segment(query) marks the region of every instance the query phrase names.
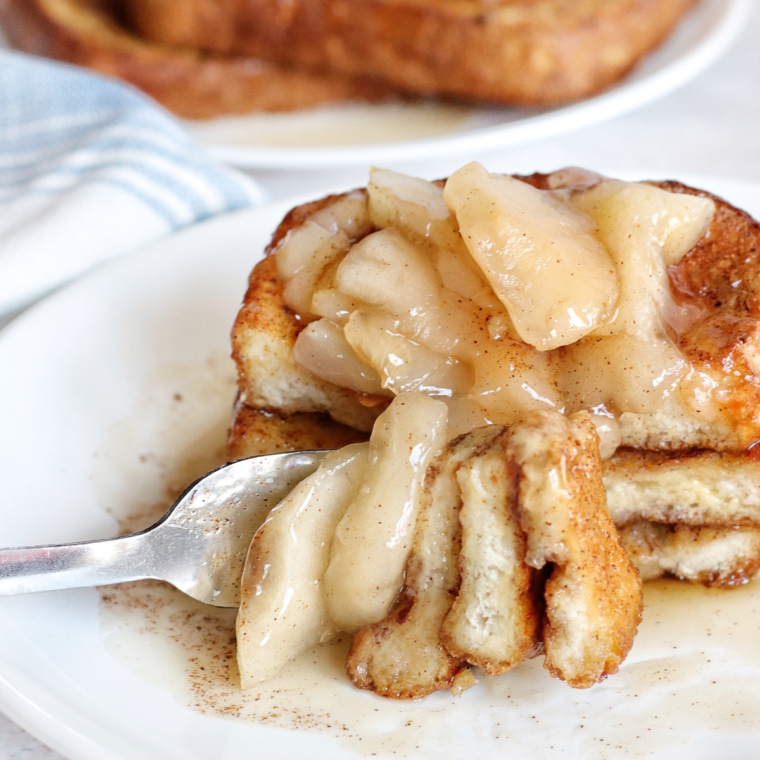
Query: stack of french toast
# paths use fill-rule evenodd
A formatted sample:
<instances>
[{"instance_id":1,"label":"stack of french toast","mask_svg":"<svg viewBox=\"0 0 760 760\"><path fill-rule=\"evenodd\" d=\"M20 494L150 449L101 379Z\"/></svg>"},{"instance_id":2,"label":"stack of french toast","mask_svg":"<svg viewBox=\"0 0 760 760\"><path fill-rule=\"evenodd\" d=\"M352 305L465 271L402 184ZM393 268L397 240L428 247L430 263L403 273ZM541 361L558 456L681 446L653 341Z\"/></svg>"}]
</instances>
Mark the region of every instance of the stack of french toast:
<instances>
[{"instance_id":1,"label":"stack of french toast","mask_svg":"<svg viewBox=\"0 0 760 760\"><path fill-rule=\"evenodd\" d=\"M130 81L182 117L199 118L263 111L284 111L349 100L374 101L388 97L439 97L504 105L547 106L586 98L614 84L665 39L695 0L407 0L296 0L287 4L263 0L0 0L0 24L9 43L22 50L85 66Z\"/></svg>"},{"instance_id":2,"label":"stack of french toast","mask_svg":"<svg viewBox=\"0 0 760 760\"><path fill-rule=\"evenodd\" d=\"M299 652L343 630L354 635L346 669L355 684L391 698L416 698L445 687L464 688L471 683L470 664L496 675L541 652L550 673L582 689L615 672L631 647L642 613L642 581L668 576L728 588L748 582L760 565L760 465L753 449L760 437L758 350L760 225L742 211L707 193L675 182L621 182L576 169L518 177L491 174L478 164L468 164L445 181L430 182L375 168L367 187L297 207L286 216L254 271L232 335L240 391L229 439L229 458L298 449L337 448L316 475L273 512L255 537L244 575L238 637L242 682L248 686L270 675Z\"/></svg>"}]
</instances>

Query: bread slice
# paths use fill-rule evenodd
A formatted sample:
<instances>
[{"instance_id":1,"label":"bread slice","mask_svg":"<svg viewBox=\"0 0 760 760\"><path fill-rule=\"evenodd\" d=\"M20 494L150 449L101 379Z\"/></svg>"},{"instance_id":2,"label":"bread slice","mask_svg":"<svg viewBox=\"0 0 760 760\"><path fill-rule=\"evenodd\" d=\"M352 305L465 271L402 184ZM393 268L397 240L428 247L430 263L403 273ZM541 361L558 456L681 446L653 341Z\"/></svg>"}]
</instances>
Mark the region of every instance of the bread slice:
<instances>
[{"instance_id":1,"label":"bread slice","mask_svg":"<svg viewBox=\"0 0 760 760\"><path fill-rule=\"evenodd\" d=\"M502 673L542 651L540 590L542 586L538 573L525 563L526 540L516 510L516 484L503 450L501 435L489 448L462 464L456 474L462 502L459 517L461 528L461 546L459 557L461 581L458 595L444 622L440 639L451 654L483 669L491 676Z\"/></svg>"},{"instance_id":2,"label":"bread slice","mask_svg":"<svg viewBox=\"0 0 760 760\"><path fill-rule=\"evenodd\" d=\"M226 114L293 110L352 99L376 100L388 94L388 86L366 79L356 79L338 74L312 72L248 57L228 57L172 47L157 42L146 42L120 24L118 14L119 0L0 0L0 26L11 45L23 51L91 68L103 74L120 78L138 87L179 116L200 119Z\"/></svg>"},{"instance_id":3,"label":"bread slice","mask_svg":"<svg viewBox=\"0 0 760 760\"><path fill-rule=\"evenodd\" d=\"M384 620L361 629L354 635L346 667L349 676L357 687L394 699L416 699L452 685L456 677L466 666L462 658L450 654L441 643L441 626L452 605L460 580L457 559L460 540L459 513L461 502L456 476L459 466L477 452L488 446L504 430L499 425L475 430L450 443L430 467L426 478L424 499L415 532L412 551L407 567L405 583L391 611Z\"/></svg>"},{"instance_id":4,"label":"bread slice","mask_svg":"<svg viewBox=\"0 0 760 760\"><path fill-rule=\"evenodd\" d=\"M669 575L684 580L701 583L710 587L731 588L745 584L754 577L760 567L760 529L753 527L714 528L685 525L666 525L643 521L629 524L619 529L620 541L645 582Z\"/></svg>"},{"instance_id":5,"label":"bread slice","mask_svg":"<svg viewBox=\"0 0 760 760\"><path fill-rule=\"evenodd\" d=\"M404 90L508 104L548 105L586 97L614 83L666 37L694 0L541 0L530 2L503 0L295 0L285 4L266 0L126 0L130 18L143 35L156 41L223 52L261 56L267 59L333 69L352 75L375 75Z\"/></svg>"},{"instance_id":6,"label":"bread slice","mask_svg":"<svg viewBox=\"0 0 760 760\"><path fill-rule=\"evenodd\" d=\"M619 419L623 446L653 450L710 449L723 452L747 450L760 436L760 346L760 225L745 213L718 198L676 182L652 182L656 186L669 191L713 198L717 209L707 234L670 271L672 281L689 296L702 317L683 334L679 346L694 368L696 378L701 371L719 380L724 400L717 414L711 416L691 411L676 392L654 414L623 413ZM387 400L372 398L318 379L293 361L293 346L304 325L283 301L283 285L272 257L268 256L253 269L244 302L233 329L233 355L237 364L242 401L246 405L289 415L298 412L325 412L342 423L367 432ZM308 222L329 214L349 195L357 202L363 190L340 196L332 196L290 211L278 228L266 253L271 254L279 243ZM547 188L547 175L539 174L520 178L538 188Z\"/></svg>"},{"instance_id":7,"label":"bread slice","mask_svg":"<svg viewBox=\"0 0 760 760\"><path fill-rule=\"evenodd\" d=\"M753 453L737 452L716 453L712 451L696 450L685 452L642 452L631 449L619 449L603 466L603 476L611 515L618 526L638 521L695 526L730 527L739 525L760 527L760 462Z\"/></svg>"},{"instance_id":8,"label":"bread slice","mask_svg":"<svg viewBox=\"0 0 760 760\"><path fill-rule=\"evenodd\" d=\"M640 577L618 540L617 532L606 508L606 497L602 481L597 433L588 412L580 412L568 418L555 412L532 412L510 428L504 440L507 462L517 473L516 509L527 540L526 564L539 570L551 562L552 569L544 589L546 608L543 636L546 657L545 668L575 688L587 688L616 672L630 649L641 618L643 599Z\"/></svg>"}]
</instances>

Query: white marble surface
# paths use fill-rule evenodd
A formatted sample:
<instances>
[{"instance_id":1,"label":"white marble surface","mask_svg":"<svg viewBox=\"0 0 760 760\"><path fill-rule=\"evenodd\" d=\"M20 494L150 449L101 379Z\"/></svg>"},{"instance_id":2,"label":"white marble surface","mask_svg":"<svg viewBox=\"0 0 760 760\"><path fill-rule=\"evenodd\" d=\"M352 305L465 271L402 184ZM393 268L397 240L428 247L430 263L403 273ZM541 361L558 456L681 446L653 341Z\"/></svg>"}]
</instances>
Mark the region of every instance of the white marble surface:
<instances>
[{"instance_id":1,"label":"white marble surface","mask_svg":"<svg viewBox=\"0 0 760 760\"><path fill-rule=\"evenodd\" d=\"M572 134L514 149L471 155L493 171L532 172L572 165L637 174L646 172L656 179L675 178L697 174L760 182L760 17L760 7L755 9L742 35L732 50L712 68L698 79L670 96L629 115ZM306 172L257 172L253 175L262 182L274 199L323 187L328 183L347 187L365 184L366 168L350 168L336 171L317 170ZM63 760L62 756L48 748L0 713L0 760ZM445 176L464 161L444 158L417 164L407 163L390 167L431 178Z\"/></svg>"}]
</instances>

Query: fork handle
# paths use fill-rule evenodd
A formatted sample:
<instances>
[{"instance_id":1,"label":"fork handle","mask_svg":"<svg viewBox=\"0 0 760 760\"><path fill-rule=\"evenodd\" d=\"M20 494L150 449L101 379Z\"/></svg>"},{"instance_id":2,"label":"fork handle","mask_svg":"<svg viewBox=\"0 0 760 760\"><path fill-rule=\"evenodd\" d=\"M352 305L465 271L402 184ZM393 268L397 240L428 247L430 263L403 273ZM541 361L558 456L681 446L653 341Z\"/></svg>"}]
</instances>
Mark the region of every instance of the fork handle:
<instances>
[{"instance_id":1,"label":"fork handle","mask_svg":"<svg viewBox=\"0 0 760 760\"><path fill-rule=\"evenodd\" d=\"M134 534L115 538L68 544L4 549L0 550L0 596L103 585L155 577L153 573L156 556L151 549L150 536Z\"/></svg>"}]
</instances>

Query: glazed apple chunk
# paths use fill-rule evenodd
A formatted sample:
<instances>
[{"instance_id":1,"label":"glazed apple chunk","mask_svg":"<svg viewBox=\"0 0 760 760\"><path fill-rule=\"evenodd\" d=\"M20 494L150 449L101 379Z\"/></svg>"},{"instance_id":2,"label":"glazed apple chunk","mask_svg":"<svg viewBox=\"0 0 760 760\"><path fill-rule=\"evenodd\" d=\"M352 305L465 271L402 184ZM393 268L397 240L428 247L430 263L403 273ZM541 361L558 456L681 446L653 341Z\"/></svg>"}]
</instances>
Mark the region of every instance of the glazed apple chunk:
<instances>
[{"instance_id":1,"label":"glazed apple chunk","mask_svg":"<svg viewBox=\"0 0 760 760\"><path fill-rule=\"evenodd\" d=\"M273 677L286 663L310 647L332 638L336 634L384 617L401 585L415 527L424 478L431 460L446 442L446 405L420 394L401 394L378 419L369 444L354 444L328 454L318 469L277 505L257 532L250 547L241 582L241 601L237 622L238 659L243 689Z\"/></svg>"},{"instance_id":2,"label":"glazed apple chunk","mask_svg":"<svg viewBox=\"0 0 760 760\"><path fill-rule=\"evenodd\" d=\"M471 163L454 173L445 184L444 197L456 218L464 241L473 257L485 274L496 295L507 309L517 332L523 341L543 351L575 342L605 322L612 314L618 300L619 290L615 269L606 248L593 233L593 225L587 215L560 200L550 192L538 190L512 177L490 175L479 163Z\"/></svg>"},{"instance_id":3,"label":"glazed apple chunk","mask_svg":"<svg viewBox=\"0 0 760 760\"><path fill-rule=\"evenodd\" d=\"M656 411L675 390L689 368L673 338L687 326L689 312L679 308L670 291L667 267L678 262L696 243L708 227L715 211L714 202L708 198L672 193L644 184L605 180L587 190L573 195L572 202L595 222L597 235L606 246L614 262L621 288L620 302L615 317L574 345L563 349L561 382L570 408L574 410L604 406L616 415L624 411L646 414Z\"/></svg>"},{"instance_id":4,"label":"glazed apple chunk","mask_svg":"<svg viewBox=\"0 0 760 760\"><path fill-rule=\"evenodd\" d=\"M368 458L368 444L353 444L328 455L315 473L307 478L274 508L253 539L242 577L240 606L236 624L239 668L242 688L249 688L275 675L283 665L308 648L331 638L340 630L330 619L321 587L321 580L328 563L330 543L336 526L361 485Z\"/></svg>"},{"instance_id":5,"label":"glazed apple chunk","mask_svg":"<svg viewBox=\"0 0 760 760\"><path fill-rule=\"evenodd\" d=\"M324 576L325 599L332 620L343 630L352 632L384 617L402 585L421 502L423 482L430 462L447 441L447 409L444 404L421 394L400 394L376 422L370 441L368 470L364 483L336 528L330 552L330 562Z\"/></svg>"}]
</instances>

